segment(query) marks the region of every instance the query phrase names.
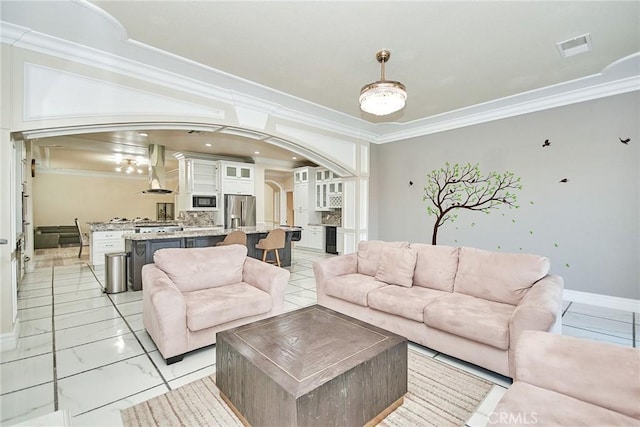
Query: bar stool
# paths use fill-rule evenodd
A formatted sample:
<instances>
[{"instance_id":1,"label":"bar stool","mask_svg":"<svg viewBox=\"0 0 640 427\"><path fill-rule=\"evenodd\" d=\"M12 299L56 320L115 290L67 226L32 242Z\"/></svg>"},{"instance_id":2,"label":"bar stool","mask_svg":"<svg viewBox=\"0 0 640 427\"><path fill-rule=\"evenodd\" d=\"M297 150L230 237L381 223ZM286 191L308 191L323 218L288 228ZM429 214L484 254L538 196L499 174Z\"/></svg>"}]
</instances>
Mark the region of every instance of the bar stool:
<instances>
[{"instance_id":1,"label":"bar stool","mask_svg":"<svg viewBox=\"0 0 640 427\"><path fill-rule=\"evenodd\" d=\"M218 242L215 246L222 246L234 244L240 244L246 246L247 244L247 235L243 231L237 230L228 234L222 242Z\"/></svg>"},{"instance_id":2,"label":"bar stool","mask_svg":"<svg viewBox=\"0 0 640 427\"><path fill-rule=\"evenodd\" d=\"M263 249L263 254L262 261L266 263L266 256L269 251L275 251L276 262L279 268L281 266L280 261L278 249L284 249L285 245L285 234L284 230L280 229L275 229L270 231L264 239L260 239L256 245L256 249Z\"/></svg>"}]
</instances>

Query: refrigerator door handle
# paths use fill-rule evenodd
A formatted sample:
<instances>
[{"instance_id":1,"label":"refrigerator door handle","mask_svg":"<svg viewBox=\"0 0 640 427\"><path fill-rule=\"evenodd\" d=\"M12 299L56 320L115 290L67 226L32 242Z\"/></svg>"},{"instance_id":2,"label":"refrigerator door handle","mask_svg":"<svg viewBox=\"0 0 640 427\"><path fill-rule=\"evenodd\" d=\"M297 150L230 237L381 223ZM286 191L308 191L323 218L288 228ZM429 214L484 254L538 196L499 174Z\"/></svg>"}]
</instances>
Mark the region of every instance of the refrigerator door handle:
<instances>
[{"instance_id":1,"label":"refrigerator door handle","mask_svg":"<svg viewBox=\"0 0 640 427\"><path fill-rule=\"evenodd\" d=\"M243 201L241 201L240 206L240 218L241 226L245 226L246 220L244 212L244 206L245 202Z\"/></svg>"}]
</instances>

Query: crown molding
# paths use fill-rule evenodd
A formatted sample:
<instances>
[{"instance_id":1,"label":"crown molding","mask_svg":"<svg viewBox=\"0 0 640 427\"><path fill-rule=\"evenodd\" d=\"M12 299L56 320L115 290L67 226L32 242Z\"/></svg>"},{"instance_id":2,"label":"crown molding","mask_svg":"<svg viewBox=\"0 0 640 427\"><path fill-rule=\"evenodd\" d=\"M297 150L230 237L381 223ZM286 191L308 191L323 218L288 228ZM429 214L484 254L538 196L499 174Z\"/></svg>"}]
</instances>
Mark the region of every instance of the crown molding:
<instances>
[{"instance_id":1,"label":"crown molding","mask_svg":"<svg viewBox=\"0 0 640 427\"><path fill-rule=\"evenodd\" d=\"M297 124L330 131L342 136L379 144L402 140L516 116L614 95L640 90L640 52L621 59L611 64L600 73L571 81L530 91L405 123L372 123L258 84L130 39L120 24L103 10L85 1L74 1L75 6L87 6L85 12L94 15L98 13L115 40L109 46L110 52L49 35L7 22L0 21L0 35L3 43L138 79L156 82L161 85L228 105L242 107L264 112L276 118Z\"/></svg>"}]
</instances>

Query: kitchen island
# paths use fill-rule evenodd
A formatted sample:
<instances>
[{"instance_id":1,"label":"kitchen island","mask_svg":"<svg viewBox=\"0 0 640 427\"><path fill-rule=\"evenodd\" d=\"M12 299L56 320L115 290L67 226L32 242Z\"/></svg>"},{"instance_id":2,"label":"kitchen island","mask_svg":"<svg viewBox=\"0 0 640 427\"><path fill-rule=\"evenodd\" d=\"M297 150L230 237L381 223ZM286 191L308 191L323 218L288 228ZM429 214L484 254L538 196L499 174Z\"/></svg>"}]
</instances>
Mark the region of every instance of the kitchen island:
<instances>
[{"instance_id":1,"label":"kitchen island","mask_svg":"<svg viewBox=\"0 0 640 427\"><path fill-rule=\"evenodd\" d=\"M274 228L264 227L242 227L234 229L217 228L209 228L186 229L182 231L150 233L132 233L124 235L125 245L125 250L128 254L128 284L130 289L136 291L142 289L141 271L143 266L153 262L153 255L156 250L166 248L187 248L215 246L225 238L230 232L238 230L244 231L247 235L248 256L262 260L262 251L255 247L258 241L266 236ZM285 248L280 250L280 259L282 267L291 265L291 240L299 237L302 229L295 227L281 227L285 232Z\"/></svg>"}]
</instances>

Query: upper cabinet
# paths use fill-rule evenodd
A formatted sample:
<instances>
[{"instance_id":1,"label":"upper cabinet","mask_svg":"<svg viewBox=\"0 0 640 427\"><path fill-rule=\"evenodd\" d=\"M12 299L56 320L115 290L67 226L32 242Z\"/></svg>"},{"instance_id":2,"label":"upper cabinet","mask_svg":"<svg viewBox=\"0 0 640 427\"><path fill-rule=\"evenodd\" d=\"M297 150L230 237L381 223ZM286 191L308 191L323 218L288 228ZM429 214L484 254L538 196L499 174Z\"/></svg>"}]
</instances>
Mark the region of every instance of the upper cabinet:
<instances>
[{"instance_id":1,"label":"upper cabinet","mask_svg":"<svg viewBox=\"0 0 640 427\"><path fill-rule=\"evenodd\" d=\"M222 174L222 192L225 194L234 194L255 195L254 165L250 164L230 162L220 162L219 164Z\"/></svg>"},{"instance_id":2,"label":"upper cabinet","mask_svg":"<svg viewBox=\"0 0 640 427\"><path fill-rule=\"evenodd\" d=\"M320 211L325 211L337 208L342 208L342 179L327 169L321 168L316 168L315 173L315 210Z\"/></svg>"},{"instance_id":3,"label":"upper cabinet","mask_svg":"<svg viewBox=\"0 0 640 427\"><path fill-rule=\"evenodd\" d=\"M313 173L313 168L307 167L302 167L304 168L299 168L295 170L294 171L294 184L303 183L307 183L309 182L310 174Z\"/></svg>"},{"instance_id":4,"label":"upper cabinet","mask_svg":"<svg viewBox=\"0 0 640 427\"><path fill-rule=\"evenodd\" d=\"M217 162L202 160L188 160L191 164L191 168L189 192L196 195L215 195L218 191L218 177Z\"/></svg>"}]
</instances>

